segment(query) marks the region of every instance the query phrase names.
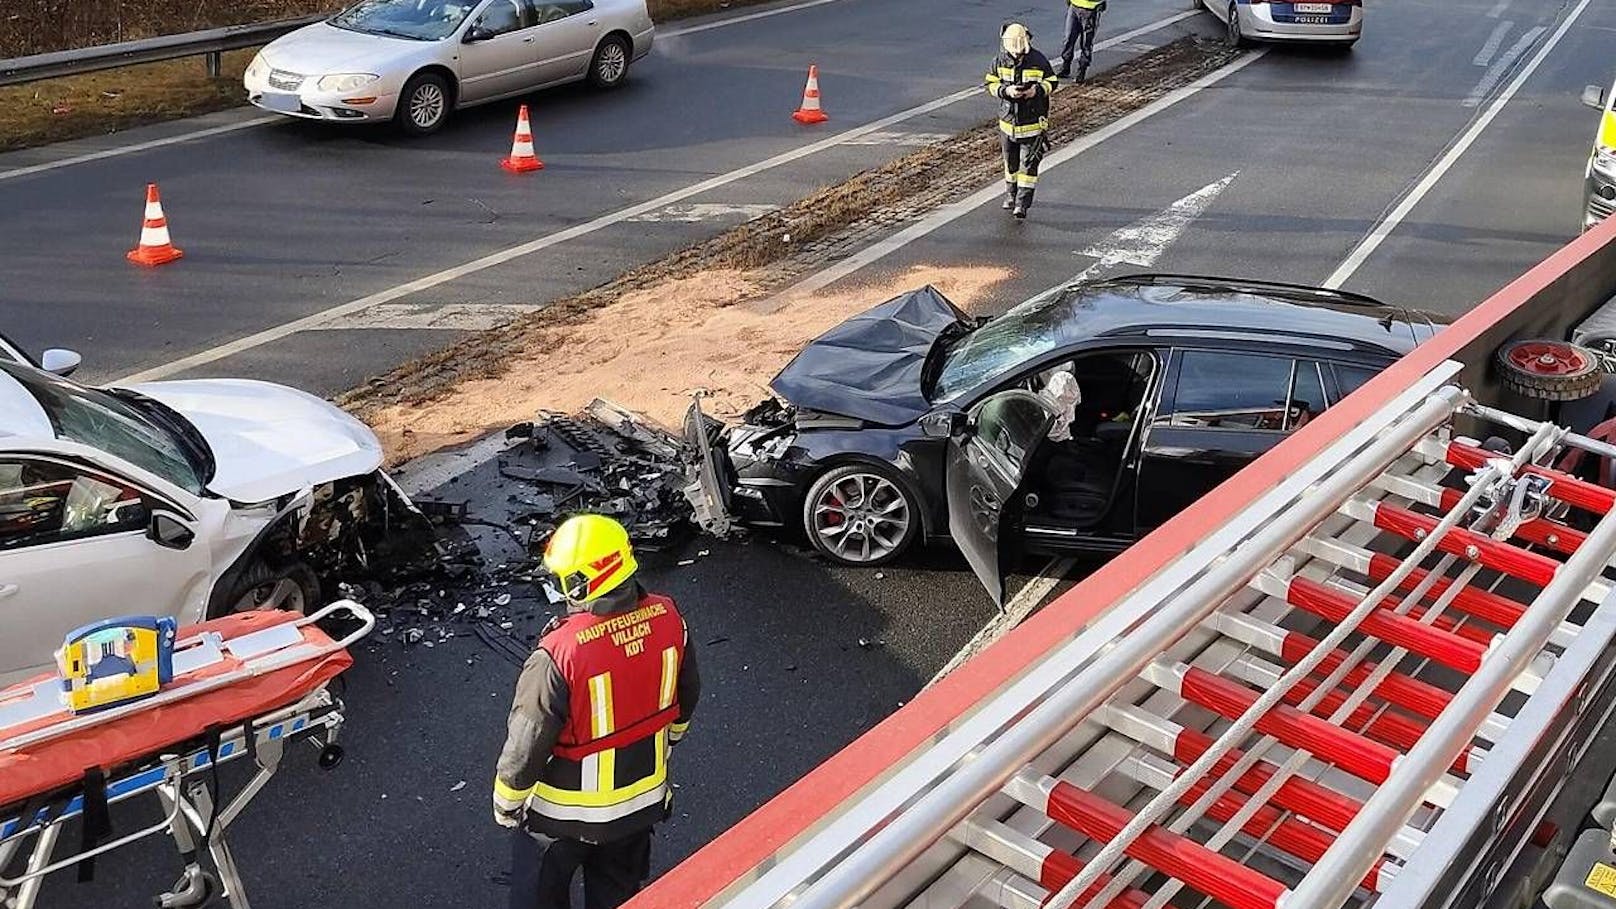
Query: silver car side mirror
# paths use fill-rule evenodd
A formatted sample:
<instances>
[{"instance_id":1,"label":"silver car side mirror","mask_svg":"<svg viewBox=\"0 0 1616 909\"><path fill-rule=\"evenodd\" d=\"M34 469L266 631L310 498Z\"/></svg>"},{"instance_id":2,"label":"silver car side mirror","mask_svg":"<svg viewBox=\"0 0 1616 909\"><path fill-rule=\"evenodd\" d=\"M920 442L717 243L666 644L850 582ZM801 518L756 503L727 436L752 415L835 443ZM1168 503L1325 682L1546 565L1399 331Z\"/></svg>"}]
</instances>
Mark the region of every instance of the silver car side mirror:
<instances>
[{"instance_id":1,"label":"silver car side mirror","mask_svg":"<svg viewBox=\"0 0 1616 909\"><path fill-rule=\"evenodd\" d=\"M1583 90L1581 98L1583 104L1593 108L1603 110L1605 103L1605 93L1604 89L1596 85L1587 85Z\"/></svg>"},{"instance_id":2,"label":"silver car side mirror","mask_svg":"<svg viewBox=\"0 0 1616 909\"><path fill-rule=\"evenodd\" d=\"M41 368L45 371L56 375L65 377L73 373L82 364L82 356L78 353L69 349L52 348L44 351L41 356Z\"/></svg>"}]
</instances>

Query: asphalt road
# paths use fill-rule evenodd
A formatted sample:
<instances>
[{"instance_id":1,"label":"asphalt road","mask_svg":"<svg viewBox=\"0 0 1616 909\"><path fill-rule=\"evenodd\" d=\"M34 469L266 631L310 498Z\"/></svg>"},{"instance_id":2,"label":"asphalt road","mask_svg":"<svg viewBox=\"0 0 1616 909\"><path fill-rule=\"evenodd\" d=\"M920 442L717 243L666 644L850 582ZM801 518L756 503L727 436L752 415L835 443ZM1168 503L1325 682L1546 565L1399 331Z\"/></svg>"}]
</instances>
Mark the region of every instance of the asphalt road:
<instances>
[{"instance_id":1,"label":"asphalt road","mask_svg":"<svg viewBox=\"0 0 1616 909\"><path fill-rule=\"evenodd\" d=\"M611 100L564 92L542 98L538 146L550 168L529 182L511 182L491 166L507 138L507 111L478 114L426 144L276 125L0 182L0 203L35 219L0 223L7 265L0 319L23 342L79 345L102 377L131 372L330 307L778 153L804 141L788 119L804 64L817 57L834 128L868 121L947 94L976 78L985 41L1008 11L982 3L847 0L661 44L632 87ZM1495 60L1535 27L1547 29L1491 82L1496 93L1550 33L1565 5L1489 0L1410 0L1371 8L1368 35L1349 56L1277 49L1216 85L1045 173L1031 222L1017 226L991 205L945 225L854 276L866 280L919 264L1003 264L1016 270L999 295L1005 306L1111 259L1147 258L1115 232L1221 183L1155 253L1152 268L1321 283L1488 107L1466 105L1489 71L1475 61L1506 21ZM927 552L883 573L838 571L765 539L742 545L700 543L647 564L647 581L686 604L709 684L694 735L678 752L679 814L660 834L659 867L689 852L909 697L993 614L969 576L948 552ZM503 837L487 820L487 779L515 671L470 638L426 650L383 646L362 657L350 680L349 762L332 775L315 774L306 757L276 782L234 835L256 906L485 903L502 897ZM1576 235L1582 169L1596 116L1576 103L1582 85L1609 81L1600 51L1616 12L1591 8L1463 156L1346 284L1392 301L1458 313ZM422 299L511 302L579 288L734 221L627 223L434 289ZM452 333L369 329L304 333L209 365L205 371L290 379L328 391ZM837 147L686 201L772 204L898 153L898 147ZM137 906L178 867L155 847L103 862L98 884L52 883L45 905ZM148 274L122 268L141 182L160 177L184 265ZM952 104L902 128L941 133L984 117L976 103ZM1162 18L1177 4L1121 5L1105 22L1114 31ZM502 507L485 466L453 488L486 511ZM0 170L47 159L54 151L0 160ZM1111 261L1090 274L1141 267L1137 261Z\"/></svg>"}]
</instances>

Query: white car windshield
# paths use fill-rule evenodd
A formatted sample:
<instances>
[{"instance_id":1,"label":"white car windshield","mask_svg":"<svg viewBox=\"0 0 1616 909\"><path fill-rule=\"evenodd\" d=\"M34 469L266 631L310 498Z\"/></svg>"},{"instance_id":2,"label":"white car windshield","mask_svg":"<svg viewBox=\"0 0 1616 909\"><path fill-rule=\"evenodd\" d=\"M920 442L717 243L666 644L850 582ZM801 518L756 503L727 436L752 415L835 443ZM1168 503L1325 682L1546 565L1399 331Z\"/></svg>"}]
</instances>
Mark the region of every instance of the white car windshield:
<instances>
[{"instance_id":1,"label":"white car windshield","mask_svg":"<svg viewBox=\"0 0 1616 909\"><path fill-rule=\"evenodd\" d=\"M200 467L188 452L186 441L174 431L113 394L85 386L27 367L0 364L1 368L27 390L44 410L58 438L95 448L120 458L197 495L202 494L205 482Z\"/></svg>"},{"instance_id":2,"label":"white car windshield","mask_svg":"<svg viewBox=\"0 0 1616 909\"><path fill-rule=\"evenodd\" d=\"M1026 362L1051 352L1069 340L1067 327L1074 304L1081 305L1081 297L1068 298L1063 294L1051 294L1031 300L945 345L930 396L934 403L945 403L1013 371Z\"/></svg>"},{"instance_id":3,"label":"white car windshield","mask_svg":"<svg viewBox=\"0 0 1616 909\"><path fill-rule=\"evenodd\" d=\"M358 32L417 40L440 40L453 34L477 4L463 0L363 0L328 20L330 25Z\"/></svg>"}]
</instances>

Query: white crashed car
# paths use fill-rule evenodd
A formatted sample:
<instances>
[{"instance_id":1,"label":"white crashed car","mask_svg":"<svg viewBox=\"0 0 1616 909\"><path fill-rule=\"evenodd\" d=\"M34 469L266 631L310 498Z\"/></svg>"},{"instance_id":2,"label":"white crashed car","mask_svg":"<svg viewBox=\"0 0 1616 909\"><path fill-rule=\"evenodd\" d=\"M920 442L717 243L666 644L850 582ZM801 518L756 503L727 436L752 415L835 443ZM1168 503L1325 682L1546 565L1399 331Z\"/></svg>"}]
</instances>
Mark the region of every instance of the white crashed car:
<instances>
[{"instance_id":1,"label":"white crashed car","mask_svg":"<svg viewBox=\"0 0 1616 909\"><path fill-rule=\"evenodd\" d=\"M0 684L49 663L68 631L106 618L134 614L173 615L184 624L243 608L304 609L320 596L320 577L388 544L391 527L420 516L380 469L383 449L368 427L319 397L278 385L247 380L185 380L100 388L84 385L0 355Z\"/></svg>"}]
</instances>

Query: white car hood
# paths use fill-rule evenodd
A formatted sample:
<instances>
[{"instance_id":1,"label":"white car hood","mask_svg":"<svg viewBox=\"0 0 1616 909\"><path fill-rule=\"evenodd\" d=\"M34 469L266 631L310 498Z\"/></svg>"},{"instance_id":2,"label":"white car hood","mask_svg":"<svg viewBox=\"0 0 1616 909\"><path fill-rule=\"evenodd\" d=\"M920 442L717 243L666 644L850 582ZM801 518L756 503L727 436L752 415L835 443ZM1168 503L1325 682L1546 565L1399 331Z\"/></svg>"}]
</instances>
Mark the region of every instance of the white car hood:
<instances>
[{"instance_id":1,"label":"white car hood","mask_svg":"<svg viewBox=\"0 0 1616 909\"><path fill-rule=\"evenodd\" d=\"M366 425L321 398L283 386L251 380L213 379L157 382L128 386L133 390L163 403L188 419L207 441L216 462L216 474L207 487L214 493L243 504L262 502L314 485L373 472L381 466L383 455L380 441Z\"/></svg>"},{"instance_id":2,"label":"white car hood","mask_svg":"<svg viewBox=\"0 0 1616 909\"><path fill-rule=\"evenodd\" d=\"M339 73L370 73L385 74L391 64L419 50L427 43L342 29L322 23L315 23L278 38L262 49L261 57L273 68L306 76Z\"/></svg>"}]
</instances>

